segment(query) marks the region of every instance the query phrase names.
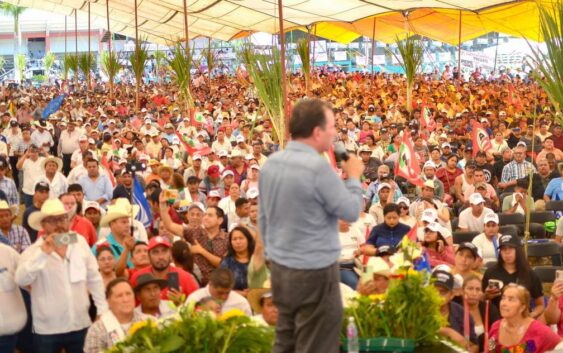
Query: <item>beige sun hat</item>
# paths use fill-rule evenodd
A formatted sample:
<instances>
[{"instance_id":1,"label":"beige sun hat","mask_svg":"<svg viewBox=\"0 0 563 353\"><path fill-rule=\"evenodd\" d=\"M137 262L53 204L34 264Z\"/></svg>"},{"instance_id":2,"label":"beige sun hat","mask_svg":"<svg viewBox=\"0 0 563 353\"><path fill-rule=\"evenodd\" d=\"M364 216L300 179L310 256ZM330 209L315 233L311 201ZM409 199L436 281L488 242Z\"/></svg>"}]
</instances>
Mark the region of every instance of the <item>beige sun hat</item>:
<instances>
[{"instance_id":1,"label":"beige sun hat","mask_svg":"<svg viewBox=\"0 0 563 353\"><path fill-rule=\"evenodd\" d=\"M102 218L100 222L100 226L103 227L109 226L110 223L120 218L131 218L131 209L122 204L116 204L108 206L106 213Z\"/></svg>"},{"instance_id":2,"label":"beige sun hat","mask_svg":"<svg viewBox=\"0 0 563 353\"><path fill-rule=\"evenodd\" d=\"M53 162L57 164L57 171L61 171L63 167L63 163L61 159L57 157L51 156L49 156L44 159L41 165L42 165L42 169L45 170L46 163Z\"/></svg>"},{"instance_id":3,"label":"beige sun hat","mask_svg":"<svg viewBox=\"0 0 563 353\"><path fill-rule=\"evenodd\" d=\"M261 304L261 300L272 296L272 292L270 279L263 282L262 288L253 288L249 290L247 297L250 305L252 309L255 314L261 314L263 306Z\"/></svg>"},{"instance_id":4,"label":"beige sun hat","mask_svg":"<svg viewBox=\"0 0 563 353\"><path fill-rule=\"evenodd\" d=\"M17 213L18 207L17 205L11 205L11 206L4 200L0 200L0 210L10 210L13 215Z\"/></svg>"},{"instance_id":5,"label":"beige sun hat","mask_svg":"<svg viewBox=\"0 0 563 353\"><path fill-rule=\"evenodd\" d=\"M67 212L62 202L58 199L50 199L45 201L40 211L36 211L30 214L28 221L31 228L38 231L42 229L41 223L44 218L51 216L57 216L66 215Z\"/></svg>"},{"instance_id":6,"label":"beige sun hat","mask_svg":"<svg viewBox=\"0 0 563 353\"><path fill-rule=\"evenodd\" d=\"M126 198L116 198L113 205L120 205L127 208L128 209L128 213L131 215L131 205L130 201ZM132 217L135 218L138 214L140 210L140 206L136 204L135 203L132 207L133 207L133 213Z\"/></svg>"}]
</instances>

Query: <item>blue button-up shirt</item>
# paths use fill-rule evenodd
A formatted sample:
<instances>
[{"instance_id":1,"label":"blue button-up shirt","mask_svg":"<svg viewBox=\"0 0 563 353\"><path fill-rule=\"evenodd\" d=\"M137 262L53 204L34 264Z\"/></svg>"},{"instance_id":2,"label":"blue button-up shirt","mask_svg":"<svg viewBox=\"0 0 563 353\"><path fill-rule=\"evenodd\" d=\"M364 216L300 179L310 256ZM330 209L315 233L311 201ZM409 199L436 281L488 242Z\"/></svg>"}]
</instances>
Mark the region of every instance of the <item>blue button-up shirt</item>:
<instances>
[{"instance_id":1,"label":"blue button-up shirt","mask_svg":"<svg viewBox=\"0 0 563 353\"><path fill-rule=\"evenodd\" d=\"M314 149L307 144L291 140L284 151L276 153L270 157L262 168L259 183L260 206L259 211L259 226L268 258L281 265L296 269L321 269L338 261L341 249L337 225L338 218L351 222L358 219L363 202L361 185L358 179L341 180L327 161Z\"/></svg>"},{"instance_id":2,"label":"blue button-up shirt","mask_svg":"<svg viewBox=\"0 0 563 353\"><path fill-rule=\"evenodd\" d=\"M82 187L84 192L84 196L85 200L91 201L95 201L101 198L103 198L108 201L112 199L113 188L109 179L107 175L100 174L94 182L87 174L79 177L79 183ZM108 204L106 202L100 206L104 206Z\"/></svg>"}]
</instances>

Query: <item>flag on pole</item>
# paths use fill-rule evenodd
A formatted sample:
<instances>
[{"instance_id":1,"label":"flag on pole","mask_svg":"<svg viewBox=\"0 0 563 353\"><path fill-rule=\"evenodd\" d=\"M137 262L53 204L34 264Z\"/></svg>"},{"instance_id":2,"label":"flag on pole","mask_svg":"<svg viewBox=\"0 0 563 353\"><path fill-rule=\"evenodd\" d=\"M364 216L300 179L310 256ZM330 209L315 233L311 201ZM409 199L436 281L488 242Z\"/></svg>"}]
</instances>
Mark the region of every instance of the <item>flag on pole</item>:
<instances>
[{"instance_id":1,"label":"flag on pole","mask_svg":"<svg viewBox=\"0 0 563 353\"><path fill-rule=\"evenodd\" d=\"M112 187L115 187L116 185L116 181L112 171L104 153L101 158L101 162L100 163L106 171L110 180Z\"/></svg>"},{"instance_id":2,"label":"flag on pole","mask_svg":"<svg viewBox=\"0 0 563 353\"><path fill-rule=\"evenodd\" d=\"M147 200L142 187L136 176L134 174L133 179L133 203L138 205L140 209L136 217L136 219L140 222L146 227L150 226L152 222L152 215L150 210L150 206Z\"/></svg>"},{"instance_id":3,"label":"flag on pole","mask_svg":"<svg viewBox=\"0 0 563 353\"><path fill-rule=\"evenodd\" d=\"M197 112L193 114L192 117L191 121L192 125L198 124L206 124L206 120L204 116L201 112Z\"/></svg>"},{"instance_id":4,"label":"flag on pole","mask_svg":"<svg viewBox=\"0 0 563 353\"><path fill-rule=\"evenodd\" d=\"M423 181L420 177L421 169L416 157L413 146L411 138L409 133L405 130L403 133L403 142L401 145L398 158L395 164L395 174L398 176L404 177L408 182L414 185L421 186L423 185Z\"/></svg>"},{"instance_id":5,"label":"flag on pole","mask_svg":"<svg viewBox=\"0 0 563 353\"><path fill-rule=\"evenodd\" d=\"M427 105L423 104L420 112L421 114L421 119L420 117L421 123L421 127L428 130L429 131L433 131L435 128L435 122L432 116L430 110L425 106Z\"/></svg>"},{"instance_id":6,"label":"flag on pole","mask_svg":"<svg viewBox=\"0 0 563 353\"><path fill-rule=\"evenodd\" d=\"M475 121L472 121L472 134L473 156L474 156L480 151L487 152L492 148L492 144L490 140L489 136L487 132L481 125L481 124Z\"/></svg>"},{"instance_id":7,"label":"flag on pole","mask_svg":"<svg viewBox=\"0 0 563 353\"><path fill-rule=\"evenodd\" d=\"M195 146L193 140L184 135L180 134L176 129L175 133L186 150L190 156L192 156L195 150Z\"/></svg>"},{"instance_id":8,"label":"flag on pole","mask_svg":"<svg viewBox=\"0 0 563 353\"><path fill-rule=\"evenodd\" d=\"M12 102L14 101L10 101L9 107L8 110L11 116L14 117L16 116L16 112L14 103Z\"/></svg>"},{"instance_id":9,"label":"flag on pole","mask_svg":"<svg viewBox=\"0 0 563 353\"><path fill-rule=\"evenodd\" d=\"M45 108L42 113L42 117L44 120L48 118L51 114L55 113L59 109L63 102L65 96L64 95L60 95L55 98L51 100Z\"/></svg>"}]
</instances>

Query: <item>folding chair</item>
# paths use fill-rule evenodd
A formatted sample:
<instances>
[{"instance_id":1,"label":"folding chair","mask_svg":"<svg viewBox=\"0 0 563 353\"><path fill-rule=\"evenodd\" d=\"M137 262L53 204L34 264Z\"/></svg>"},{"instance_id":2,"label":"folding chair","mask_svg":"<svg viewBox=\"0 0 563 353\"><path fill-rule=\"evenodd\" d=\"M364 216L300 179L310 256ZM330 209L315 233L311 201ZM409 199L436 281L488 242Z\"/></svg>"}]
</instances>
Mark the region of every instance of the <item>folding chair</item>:
<instances>
[{"instance_id":1,"label":"folding chair","mask_svg":"<svg viewBox=\"0 0 563 353\"><path fill-rule=\"evenodd\" d=\"M542 224L542 225L547 222L550 222L555 220L555 214L551 211L535 211L530 213L530 222Z\"/></svg>"},{"instance_id":2,"label":"folding chair","mask_svg":"<svg viewBox=\"0 0 563 353\"><path fill-rule=\"evenodd\" d=\"M501 226L504 225L508 225L510 224L515 225L519 225L524 224L525 220L524 214L516 213L511 214L507 213L500 213L499 216L499 222Z\"/></svg>"},{"instance_id":3,"label":"folding chair","mask_svg":"<svg viewBox=\"0 0 563 353\"><path fill-rule=\"evenodd\" d=\"M550 242L532 243L528 243L528 247L527 254L528 258L551 257L552 265L555 266L561 266L561 252L560 245L557 243L549 241Z\"/></svg>"},{"instance_id":4,"label":"folding chair","mask_svg":"<svg viewBox=\"0 0 563 353\"><path fill-rule=\"evenodd\" d=\"M552 200L546 203L546 210L557 211L563 211L563 200Z\"/></svg>"},{"instance_id":5,"label":"folding chair","mask_svg":"<svg viewBox=\"0 0 563 353\"><path fill-rule=\"evenodd\" d=\"M479 233L480 232L472 231L457 231L453 232L453 240L454 244L460 244L466 242L471 242Z\"/></svg>"}]
</instances>

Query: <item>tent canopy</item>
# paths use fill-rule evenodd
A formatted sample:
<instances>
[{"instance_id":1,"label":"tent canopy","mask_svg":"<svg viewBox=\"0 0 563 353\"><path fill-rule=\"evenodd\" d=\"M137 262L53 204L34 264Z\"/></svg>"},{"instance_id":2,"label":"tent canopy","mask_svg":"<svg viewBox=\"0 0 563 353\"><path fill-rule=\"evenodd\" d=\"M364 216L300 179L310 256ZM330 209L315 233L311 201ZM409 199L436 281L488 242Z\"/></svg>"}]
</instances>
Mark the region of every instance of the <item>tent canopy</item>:
<instances>
[{"instance_id":1,"label":"tent canopy","mask_svg":"<svg viewBox=\"0 0 563 353\"><path fill-rule=\"evenodd\" d=\"M284 29L311 29L316 35L342 43L348 43L363 35L371 38L375 32L375 40L391 43L408 33L416 34L455 45L493 31L500 32L537 41L540 39L538 6L552 6L556 0L522 0L518 1L496 0L416 0L283 0ZM205 36L225 40L243 37L253 32L279 33L277 1L265 0L187 0L189 37ZM185 38L182 0L138 0L139 34L156 43L169 43ZM106 29L106 0L3 0L13 4L72 16L75 10L85 13L90 2L93 26ZM111 31L131 36L135 34L134 0L109 0L109 12Z\"/></svg>"}]
</instances>

